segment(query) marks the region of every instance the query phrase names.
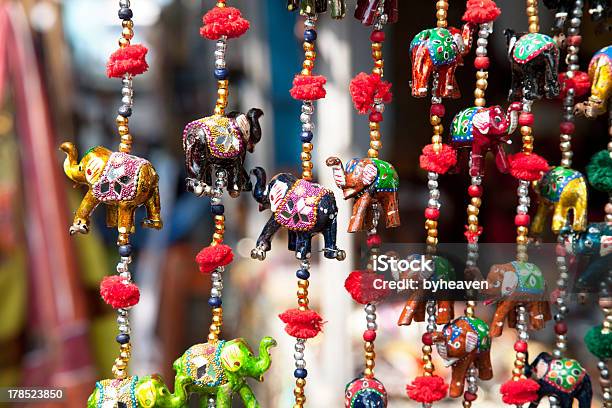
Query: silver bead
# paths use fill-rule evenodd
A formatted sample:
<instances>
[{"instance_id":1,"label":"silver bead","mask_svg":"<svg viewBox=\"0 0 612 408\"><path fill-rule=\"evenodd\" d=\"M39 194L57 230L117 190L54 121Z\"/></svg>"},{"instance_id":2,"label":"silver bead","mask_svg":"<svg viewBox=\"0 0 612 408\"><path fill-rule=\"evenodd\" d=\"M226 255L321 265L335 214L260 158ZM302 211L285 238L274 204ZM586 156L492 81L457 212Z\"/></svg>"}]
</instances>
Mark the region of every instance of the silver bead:
<instances>
[{"instance_id":1,"label":"silver bead","mask_svg":"<svg viewBox=\"0 0 612 408\"><path fill-rule=\"evenodd\" d=\"M599 362L598 360L597 366L600 371L606 369L607 367L607 365L605 361L601 360Z\"/></svg>"},{"instance_id":2,"label":"silver bead","mask_svg":"<svg viewBox=\"0 0 612 408\"><path fill-rule=\"evenodd\" d=\"M374 322L368 322L367 325L366 324L368 330L374 330L374 331L378 329L378 327L376 323Z\"/></svg>"},{"instance_id":3,"label":"silver bead","mask_svg":"<svg viewBox=\"0 0 612 408\"><path fill-rule=\"evenodd\" d=\"M303 340L301 339L298 340L298 343L297 341L294 348L296 351L297 352L304 352L305 348L305 346L304 342L299 341L299 340Z\"/></svg>"},{"instance_id":4,"label":"silver bead","mask_svg":"<svg viewBox=\"0 0 612 408\"><path fill-rule=\"evenodd\" d=\"M384 113L385 109L385 105L382 103L376 103L374 106L374 108L377 112L382 113Z\"/></svg>"},{"instance_id":5,"label":"silver bead","mask_svg":"<svg viewBox=\"0 0 612 408\"><path fill-rule=\"evenodd\" d=\"M520 205L522 205L529 206L530 202L530 198L527 196L523 196L525 197L520 197L519 200Z\"/></svg>"},{"instance_id":6,"label":"silver bead","mask_svg":"<svg viewBox=\"0 0 612 408\"><path fill-rule=\"evenodd\" d=\"M487 55L487 51L486 47L484 47L480 46L476 48L476 55L479 56L485 56Z\"/></svg>"},{"instance_id":7,"label":"silver bead","mask_svg":"<svg viewBox=\"0 0 612 408\"><path fill-rule=\"evenodd\" d=\"M438 182L434 180L429 180L427 186L429 190L438 188Z\"/></svg>"},{"instance_id":8,"label":"silver bead","mask_svg":"<svg viewBox=\"0 0 612 408\"><path fill-rule=\"evenodd\" d=\"M123 96L121 99L121 103L126 106L131 107L133 106L133 101L132 97L128 96Z\"/></svg>"},{"instance_id":9,"label":"silver bead","mask_svg":"<svg viewBox=\"0 0 612 408\"><path fill-rule=\"evenodd\" d=\"M122 272L118 275L124 280L127 281L131 281L131 273L127 271L126 272Z\"/></svg>"},{"instance_id":10,"label":"silver bead","mask_svg":"<svg viewBox=\"0 0 612 408\"><path fill-rule=\"evenodd\" d=\"M432 172L428 172L428 180L437 180L438 178L438 173Z\"/></svg>"},{"instance_id":11,"label":"silver bead","mask_svg":"<svg viewBox=\"0 0 612 408\"><path fill-rule=\"evenodd\" d=\"M303 113L312 114L314 113L314 106L310 103L303 103L301 107L301 110Z\"/></svg>"},{"instance_id":12,"label":"silver bead","mask_svg":"<svg viewBox=\"0 0 612 408\"><path fill-rule=\"evenodd\" d=\"M367 304L364 308L365 312L369 314L374 314L376 311L376 306L373 304Z\"/></svg>"},{"instance_id":13,"label":"silver bead","mask_svg":"<svg viewBox=\"0 0 612 408\"><path fill-rule=\"evenodd\" d=\"M116 269L118 273L128 272L128 265L125 263L121 262L117 264Z\"/></svg>"},{"instance_id":14,"label":"silver bead","mask_svg":"<svg viewBox=\"0 0 612 408\"><path fill-rule=\"evenodd\" d=\"M310 114L304 113L303 112L300 116L300 121L303 123L307 123L311 121L311 117Z\"/></svg>"},{"instance_id":15,"label":"silver bead","mask_svg":"<svg viewBox=\"0 0 612 408\"><path fill-rule=\"evenodd\" d=\"M118 329L120 333L127 334L131 333L130 332L130 328L129 325L125 324L121 324L123 325L119 325Z\"/></svg>"},{"instance_id":16,"label":"silver bead","mask_svg":"<svg viewBox=\"0 0 612 408\"><path fill-rule=\"evenodd\" d=\"M128 74L125 75L127 76L122 77L122 85L125 87L133 88L133 82L131 76Z\"/></svg>"},{"instance_id":17,"label":"silver bead","mask_svg":"<svg viewBox=\"0 0 612 408\"><path fill-rule=\"evenodd\" d=\"M128 316L123 316L119 315L116 320L119 325L125 325L129 324Z\"/></svg>"},{"instance_id":18,"label":"silver bead","mask_svg":"<svg viewBox=\"0 0 612 408\"><path fill-rule=\"evenodd\" d=\"M562 358L562 354L560 350L556 349L554 349L553 352L553 357L556 358Z\"/></svg>"},{"instance_id":19,"label":"silver bead","mask_svg":"<svg viewBox=\"0 0 612 408\"><path fill-rule=\"evenodd\" d=\"M609 370L605 369L600 371L600 376L605 379L607 379L609 376Z\"/></svg>"},{"instance_id":20,"label":"silver bead","mask_svg":"<svg viewBox=\"0 0 612 408\"><path fill-rule=\"evenodd\" d=\"M294 360L303 360L304 358L304 353L302 352L295 352L294 355Z\"/></svg>"},{"instance_id":21,"label":"silver bead","mask_svg":"<svg viewBox=\"0 0 612 408\"><path fill-rule=\"evenodd\" d=\"M121 92L122 96L126 96L133 97L133 89L129 87L122 87Z\"/></svg>"},{"instance_id":22,"label":"silver bead","mask_svg":"<svg viewBox=\"0 0 612 408\"><path fill-rule=\"evenodd\" d=\"M302 368L302 369L306 367L306 363L305 360L301 359L302 360L296 360L295 363L296 368Z\"/></svg>"},{"instance_id":23,"label":"silver bead","mask_svg":"<svg viewBox=\"0 0 612 408\"><path fill-rule=\"evenodd\" d=\"M119 3L120 8L129 8L130 6L130 0L120 0Z\"/></svg>"},{"instance_id":24,"label":"silver bead","mask_svg":"<svg viewBox=\"0 0 612 408\"><path fill-rule=\"evenodd\" d=\"M366 321L369 322L375 322L376 320L376 314L367 314L366 317Z\"/></svg>"},{"instance_id":25,"label":"silver bead","mask_svg":"<svg viewBox=\"0 0 612 408\"><path fill-rule=\"evenodd\" d=\"M225 68L226 66L226 62L225 60L221 58L217 58L216 60L215 58L215 68Z\"/></svg>"},{"instance_id":26,"label":"silver bead","mask_svg":"<svg viewBox=\"0 0 612 408\"><path fill-rule=\"evenodd\" d=\"M438 209L440 208L440 202L436 199L429 199L428 202L428 207Z\"/></svg>"},{"instance_id":27,"label":"silver bead","mask_svg":"<svg viewBox=\"0 0 612 408\"><path fill-rule=\"evenodd\" d=\"M302 126L302 130L306 132L311 132L313 131L315 126L313 126L315 125L311 122L307 123L303 123Z\"/></svg>"},{"instance_id":28,"label":"silver bead","mask_svg":"<svg viewBox=\"0 0 612 408\"><path fill-rule=\"evenodd\" d=\"M221 293L218 289L213 287L211 290L211 297L221 297Z\"/></svg>"},{"instance_id":29,"label":"silver bead","mask_svg":"<svg viewBox=\"0 0 612 408\"><path fill-rule=\"evenodd\" d=\"M439 199L440 197L440 190L438 189L431 189L430 192L430 197L433 199Z\"/></svg>"}]
</instances>

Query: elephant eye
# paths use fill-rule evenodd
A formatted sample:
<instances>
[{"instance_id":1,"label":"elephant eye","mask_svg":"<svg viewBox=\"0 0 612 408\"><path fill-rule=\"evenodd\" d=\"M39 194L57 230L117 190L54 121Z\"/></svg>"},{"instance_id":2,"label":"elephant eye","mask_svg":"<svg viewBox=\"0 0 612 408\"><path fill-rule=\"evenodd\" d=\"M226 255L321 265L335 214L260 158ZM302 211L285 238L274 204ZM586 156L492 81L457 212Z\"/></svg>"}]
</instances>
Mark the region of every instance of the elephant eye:
<instances>
[{"instance_id":1,"label":"elephant eye","mask_svg":"<svg viewBox=\"0 0 612 408\"><path fill-rule=\"evenodd\" d=\"M236 367L239 367L240 366L240 362L236 361L232 364Z\"/></svg>"},{"instance_id":2,"label":"elephant eye","mask_svg":"<svg viewBox=\"0 0 612 408\"><path fill-rule=\"evenodd\" d=\"M494 288L497 288L501 286L501 282L500 281L498 281L496 282L492 285Z\"/></svg>"},{"instance_id":3,"label":"elephant eye","mask_svg":"<svg viewBox=\"0 0 612 408\"><path fill-rule=\"evenodd\" d=\"M456 348L460 348L461 344L460 341L457 341L453 343L453 347Z\"/></svg>"},{"instance_id":4,"label":"elephant eye","mask_svg":"<svg viewBox=\"0 0 612 408\"><path fill-rule=\"evenodd\" d=\"M496 116L494 119L496 123L499 123L503 120L498 116Z\"/></svg>"}]
</instances>

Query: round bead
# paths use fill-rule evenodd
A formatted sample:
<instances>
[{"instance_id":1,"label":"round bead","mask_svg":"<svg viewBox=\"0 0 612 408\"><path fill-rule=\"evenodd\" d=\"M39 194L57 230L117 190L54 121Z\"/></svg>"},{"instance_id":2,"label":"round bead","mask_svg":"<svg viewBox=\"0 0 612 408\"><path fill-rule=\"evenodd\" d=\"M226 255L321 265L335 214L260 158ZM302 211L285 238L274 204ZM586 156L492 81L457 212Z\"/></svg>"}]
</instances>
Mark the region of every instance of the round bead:
<instances>
[{"instance_id":1,"label":"round bead","mask_svg":"<svg viewBox=\"0 0 612 408\"><path fill-rule=\"evenodd\" d=\"M129 334L122 333L116 336L116 342L120 344L125 344L129 343L130 339L130 338Z\"/></svg>"},{"instance_id":2,"label":"round bead","mask_svg":"<svg viewBox=\"0 0 612 408\"><path fill-rule=\"evenodd\" d=\"M306 280L310 278L310 273L308 270L304 269L300 269L296 271L296 277L299 279Z\"/></svg>"},{"instance_id":3,"label":"round bead","mask_svg":"<svg viewBox=\"0 0 612 408\"><path fill-rule=\"evenodd\" d=\"M373 112L371 112L369 116L369 121L377 123L382 121L383 120L383 116L382 113L375 111Z\"/></svg>"},{"instance_id":4,"label":"round bead","mask_svg":"<svg viewBox=\"0 0 612 408\"><path fill-rule=\"evenodd\" d=\"M215 79L219 80L223 80L227 79L229 74L229 70L226 68L216 68L214 71L214 75Z\"/></svg>"},{"instance_id":5,"label":"round bead","mask_svg":"<svg viewBox=\"0 0 612 408\"><path fill-rule=\"evenodd\" d=\"M130 117L132 114L132 110L129 106L123 105L118 109L118 114L125 117Z\"/></svg>"},{"instance_id":6,"label":"round bead","mask_svg":"<svg viewBox=\"0 0 612 408\"><path fill-rule=\"evenodd\" d=\"M527 214L517 214L515 217L515 225L518 226L528 226L530 222L530 216Z\"/></svg>"},{"instance_id":7,"label":"round bead","mask_svg":"<svg viewBox=\"0 0 612 408\"><path fill-rule=\"evenodd\" d=\"M477 398L477 394L467 391L464 393L464 397L465 401L472 402L476 400Z\"/></svg>"},{"instance_id":8,"label":"round bead","mask_svg":"<svg viewBox=\"0 0 612 408\"><path fill-rule=\"evenodd\" d=\"M366 330L365 332L364 330L363 337L364 341L369 342L373 342L376 338L376 331L372 330Z\"/></svg>"},{"instance_id":9,"label":"round bead","mask_svg":"<svg viewBox=\"0 0 612 408\"><path fill-rule=\"evenodd\" d=\"M438 209L428 207L428 208L425 209L425 217L428 219L432 220L436 220L439 218L440 212Z\"/></svg>"},{"instance_id":10,"label":"round bead","mask_svg":"<svg viewBox=\"0 0 612 408\"><path fill-rule=\"evenodd\" d=\"M468 193L470 196L471 197L481 197L483 191L482 186L476 185L470 185L468 188Z\"/></svg>"},{"instance_id":11,"label":"round bead","mask_svg":"<svg viewBox=\"0 0 612 408\"><path fill-rule=\"evenodd\" d=\"M303 368L299 368L294 371L294 377L298 378L302 378L302 379L307 377L307 370Z\"/></svg>"},{"instance_id":12,"label":"round bead","mask_svg":"<svg viewBox=\"0 0 612 408\"><path fill-rule=\"evenodd\" d=\"M310 131L302 131L300 135L300 140L301 138L302 143L309 143L312 141L313 137L313 133Z\"/></svg>"},{"instance_id":13,"label":"round bead","mask_svg":"<svg viewBox=\"0 0 612 408\"><path fill-rule=\"evenodd\" d=\"M215 204L217 205L211 205L211 211L213 215L223 215L224 213L224 205L220 204Z\"/></svg>"},{"instance_id":14,"label":"round bead","mask_svg":"<svg viewBox=\"0 0 612 408\"><path fill-rule=\"evenodd\" d=\"M309 42L314 42L317 38L317 32L313 29L308 29L304 31L304 41Z\"/></svg>"},{"instance_id":15,"label":"round bead","mask_svg":"<svg viewBox=\"0 0 612 408\"><path fill-rule=\"evenodd\" d=\"M384 31L380 30L376 30L371 33L370 38L371 41L377 43L381 43L385 41L385 35Z\"/></svg>"},{"instance_id":16,"label":"round bead","mask_svg":"<svg viewBox=\"0 0 612 408\"><path fill-rule=\"evenodd\" d=\"M433 343L433 337L431 333L427 332L422 335L422 342L424 345L431 346Z\"/></svg>"},{"instance_id":17,"label":"round bead","mask_svg":"<svg viewBox=\"0 0 612 408\"><path fill-rule=\"evenodd\" d=\"M131 244L127 244L123 245L120 245L118 248L119 255L122 257L128 257L130 256L132 252L132 248Z\"/></svg>"},{"instance_id":18,"label":"round bead","mask_svg":"<svg viewBox=\"0 0 612 408\"><path fill-rule=\"evenodd\" d=\"M567 332L567 324L564 322L557 322L554 327L555 333L558 334L566 334Z\"/></svg>"},{"instance_id":19,"label":"round bead","mask_svg":"<svg viewBox=\"0 0 612 408\"><path fill-rule=\"evenodd\" d=\"M574 35L572 36L568 36L566 39L568 45L573 46L579 46L581 43L582 37L579 35Z\"/></svg>"},{"instance_id":20,"label":"round bead","mask_svg":"<svg viewBox=\"0 0 612 408\"><path fill-rule=\"evenodd\" d=\"M529 126L533 125L534 121L534 117L532 113L525 112L521 112L519 116L519 125L524 126Z\"/></svg>"},{"instance_id":21,"label":"round bead","mask_svg":"<svg viewBox=\"0 0 612 408\"><path fill-rule=\"evenodd\" d=\"M523 353L527 352L528 345L527 344L525 341L516 341L514 345L514 349L516 352Z\"/></svg>"},{"instance_id":22,"label":"round bead","mask_svg":"<svg viewBox=\"0 0 612 408\"><path fill-rule=\"evenodd\" d=\"M443 117L445 114L445 108L443 104L432 104L430 110L430 116L434 116Z\"/></svg>"},{"instance_id":23,"label":"round bead","mask_svg":"<svg viewBox=\"0 0 612 408\"><path fill-rule=\"evenodd\" d=\"M220 307L222 304L222 299L219 297L213 296L208 299L208 304L212 307Z\"/></svg>"},{"instance_id":24,"label":"round bead","mask_svg":"<svg viewBox=\"0 0 612 408\"><path fill-rule=\"evenodd\" d=\"M562 122L560 125L560 132L564 134L573 134L575 130L575 124L572 122Z\"/></svg>"},{"instance_id":25,"label":"round bead","mask_svg":"<svg viewBox=\"0 0 612 408\"><path fill-rule=\"evenodd\" d=\"M490 61L488 57L484 57L482 56L480 57L476 57L474 61L474 66L476 69L480 69L485 70L489 68Z\"/></svg>"},{"instance_id":26,"label":"round bead","mask_svg":"<svg viewBox=\"0 0 612 408\"><path fill-rule=\"evenodd\" d=\"M131 9L129 8L121 8L118 13L119 18L123 20L129 20L133 17L133 13Z\"/></svg>"}]
</instances>

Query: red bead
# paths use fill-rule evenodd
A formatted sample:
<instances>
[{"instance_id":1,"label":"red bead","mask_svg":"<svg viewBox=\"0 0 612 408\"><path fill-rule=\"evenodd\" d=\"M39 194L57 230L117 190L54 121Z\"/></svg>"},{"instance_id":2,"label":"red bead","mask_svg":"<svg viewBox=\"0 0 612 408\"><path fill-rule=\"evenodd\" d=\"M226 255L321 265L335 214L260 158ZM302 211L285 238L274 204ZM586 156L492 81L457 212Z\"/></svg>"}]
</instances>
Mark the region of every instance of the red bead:
<instances>
[{"instance_id":1,"label":"red bead","mask_svg":"<svg viewBox=\"0 0 612 408\"><path fill-rule=\"evenodd\" d=\"M363 337L364 341L371 342L375 340L376 338L376 331L372 330L366 330L365 332L364 330Z\"/></svg>"},{"instance_id":2,"label":"red bead","mask_svg":"<svg viewBox=\"0 0 612 408\"><path fill-rule=\"evenodd\" d=\"M566 40L569 46L570 45L579 46L581 43L582 37L579 35L574 35L572 36L568 36Z\"/></svg>"},{"instance_id":3,"label":"red bead","mask_svg":"<svg viewBox=\"0 0 612 408\"><path fill-rule=\"evenodd\" d=\"M531 126L534 122L534 117L532 113L525 112L521 112L519 116L519 125L524 126Z\"/></svg>"},{"instance_id":4,"label":"red bead","mask_svg":"<svg viewBox=\"0 0 612 408\"><path fill-rule=\"evenodd\" d=\"M528 346L526 342L521 340L522 341L519 341L515 342L514 346L514 350L517 352L519 352L523 353L527 352Z\"/></svg>"},{"instance_id":5,"label":"red bead","mask_svg":"<svg viewBox=\"0 0 612 408\"><path fill-rule=\"evenodd\" d=\"M468 193L470 196L471 197L481 197L483 192L482 186L476 185L470 185L468 188Z\"/></svg>"},{"instance_id":6,"label":"red bead","mask_svg":"<svg viewBox=\"0 0 612 408\"><path fill-rule=\"evenodd\" d=\"M575 124L572 122L561 122L560 127L560 131L562 134L566 134L570 135L574 133L575 129Z\"/></svg>"},{"instance_id":7,"label":"red bead","mask_svg":"<svg viewBox=\"0 0 612 408\"><path fill-rule=\"evenodd\" d=\"M565 247L563 246L565 245L558 244L555 249L557 257L558 256L566 256L567 252Z\"/></svg>"},{"instance_id":8,"label":"red bead","mask_svg":"<svg viewBox=\"0 0 612 408\"><path fill-rule=\"evenodd\" d=\"M489 68L489 65L490 61L488 57L476 57L474 61L474 66L475 68L481 70L479 69L485 70Z\"/></svg>"},{"instance_id":9,"label":"red bead","mask_svg":"<svg viewBox=\"0 0 612 408\"><path fill-rule=\"evenodd\" d=\"M369 121L372 122L380 122L383 120L383 116L382 113L375 111L376 112L371 112L369 115Z\"/></svg>"},{"instance_id":10,"label":"red bead","mask_svg":"<svg viewBox=\"0 0 612 408\"><path fill-rule=\"evenodd\" d=\"M434 208L429 208L429 207L425 209L425 217L430 220L436 220L439 218L440 212L438 209Z\"/></svg>"},{"instance_id":11,"label":"red bead","mask_svg":"<svg viewBox=\"0 0 612 408\"><path fill-rule=\"evenodd\" d=\"M368 248L379 247L381 246L382 242L382 240L379 234L372 234L367 237L366 243L368 247Z\"/></svg>"},{"instance_id":12,"label":"red bead","mask_svg":"<svg viewBox=\"0 0 612 408\"><path fill-rule=\"evenodd\" d=\"M432 104L430 110L430 115L433 116L443 117L445 114L445 108L443 104Z\"/></svg>"},{"instance_id":13,"label":"red bead","mask_svg":"<svg viewBox=\"0 0 612 408\"><path fill-rule=\"evenodd\" d=\"M476 400L477 399L477 395L473 393L467 391L464 393L464 397L465 401L472 402Z\"/></svg>"},{"instance_id":14,"label":"red bead","mask_svg":"<svg viewBox=\"0 0 612 408\"><path fill-rule=\"evenodd\" d=\"M384 42L385 40L385 35L384 31L378 30L376 30L372 32L370 36L370 40L373 42Z\"/></svg>"},{"instance_id":15,"label":"red bead","mask_svg":"<svg viewBox=\"0 0 612 408\"><path fill-rule=\"evenodd\" d=\"M515 225L518 226L529 226L530 220L530 216L527 214L517 214L515 217Z\"/></svg>"},{"instance_id":16,"label":"red bead","mask_svg":"<svg viewBox=\"0 0 612 408\"><path fill-rule=\"evenodd\" d=\"M566 334L567 332L567 324L564 322L557 322L554 327L555 333L558 334Z\"/></svg>"},{"instance_id":17,"label":"red bead","mask_svg":"<svg viewBox=\"0 0 612 408\"><path fill-rule=\"evenodd\" d=\"M430 333L427 332L422 335L422 343L425 345L431 346L433 343L433 337L431 333Z\"/></svg>"}]
</instances>

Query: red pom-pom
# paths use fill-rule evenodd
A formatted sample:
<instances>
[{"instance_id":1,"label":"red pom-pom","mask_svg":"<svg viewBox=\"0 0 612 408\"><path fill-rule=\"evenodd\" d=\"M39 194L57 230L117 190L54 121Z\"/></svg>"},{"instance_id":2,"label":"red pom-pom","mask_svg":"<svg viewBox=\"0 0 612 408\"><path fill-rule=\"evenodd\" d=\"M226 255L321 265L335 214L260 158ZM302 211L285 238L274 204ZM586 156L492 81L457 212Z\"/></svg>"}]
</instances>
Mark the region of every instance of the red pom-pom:
<instances>
[{"instance_id":1,"label":"red pom-pom","mask_svg":"<svg viewBox=\"0 0 612 408\"><path fill-rule=\"evenodd\" d=\"M286 324L285 331L292 337L303 339L314 338L322 329L323 321L320 315L316 312L312 310L307 310L303 311L298 309L290 309L279 315L279 318Z\"/></svg>"},{"instance_id":2,"label":"red pom-pom","mask_svg":"<svg viewBox=\"0 0 612 408\"><path fill-rule=\"evenodd\" d=\"M361 72L351 80L349 89L351 94L354 106L360 114L365 114L372 109L375 99L379 99L384 103L388 103L392 100L392 95L390 91L391 87L391 83L383 80L380 75Z\"/></svg>"},{"instance_id":3,"label":"red pom-pom","mask_svg":"<svg viewBox=\"0 0 612 408\"><path fill-rule=\"evenodd\" d=\"M420 157L420 167L424 170L441 174L445 173L456 164L457 160L456 151L449 145L443 143L441 149L437 154L433 148L433 144L428 144L423 148L422 153L423 153Z\"/></svg>"},{"instance_id":4,"label":"red pom-pom","mask_svg":"<svg viewBox=\"0 0 612 408\"><path fill-rule=\"evenodd\" d=\"M560 85L560 93L558 98L563 98L567 95L567 91L572 88L574 89L574 97L577 98L581 97L585 95L590 91L591 85L588 73L581 71L574 71L572 78L568 78L567 73L560 73L558 77Z\"/></svg>"},{"instance_id":5,"label":"red pom-pom","mask_svg":"<svg viewBox=\"0 0 612 408\"><path fill-rule=\"evenodd\" d=\"M542 157L536 154L526 154L522 152L507 156L508 157L510 168L510 172L512 176L520 180L535 181L540 179L544 173L549 170L549 166L546 160Z\"/></svg>"},{"instance_id":6,"label":"red pom-pom","mask_svg":"<svg viewBox=\"0 0 612 408\"><path fill-rule=\"evenodd\" d=\"M446 397L448 386L442 377L435 375L432 376L420 376L415 378L412 383L407 385L406 388L407 394L409 398L417 402L426 403L430 404Z\"/></svg>"},{"instance_id":7,"label":"red pom-pom","mask_svg":"<svg viewBox=\"0 0 612 408\"><path fill-rule=\"evenodd\" d=\"M134 306L139 302L140 294L138 286L133 283L129 283L123 278L117 275L104 277L100 285L100 294L105 303L116 309L123 308L128 308Z\"/></svg>"},{"instance_id":8,"label":"red pom-pom","mask_svg":"<svg viewBox=\"0 0 612 408\"><path fill-rule=\"evenodd\" d=\"M224 36L228 38L236 38L241 36L249 29L250 25L249 21L243 18L240 11L236 8L232 7L215 7L206 13L203 17L203 21L204 25L200 28L200 34L201 36L210 40L217 40Z\"/></svg>"},{"instance_id":9,"label":"red pom-pom","mask_svg":"<svg viewBox=\"0 0 612 408\"><path fill-rule=\"evenodd\" d=\"M222 244L214 245L203 248L196 256L196 260L202 273L210 273L218 267L230 264L233 260L233 254L232 250L229 246Z\"/></svg>"},{"instance_id":10,"label":"red pom-pom","mask_svg":"<svg viewBox=\"0 0 612 408\"><path fill-rule=\"evenodd\" d=\"M293 86L290 91L291 96L295 99L304 101L305 99L310 101L324 98L326 95L326 91L324 87L327 81L325 77L321 75L317 75L315 76L298 74L294 77Z\"/></svg>"},{"instance_id":11,"label":"red pom-pom","mask_svg":"<svg viewBox=\"0 0 612 408\"><path fill-rule=\"evenodd\" d=\"M466 6L466 10L462 18L463 21L476 24L481 24L494 21L498 18L501 13L501 11L493 0L468 0Z\"/></svg>"},{"instance_id":12,"label":"red pom-pom","mask_svg":"<svg viewBox=\"0 0 612 408\"><path fill-rule=\"evenodd\" d=\"M366 243L368 248L379 247L380 247L382 243L382 239L380 235L378 234L372 234L367 236L367 238Z\"/></svg>"},{"instance_id":13,"label":"red pom-pom","mask_svg":"<svg viewBox=\"0 0 612 408\"><path fill-rule=\"evenodd\" d=\"M345 288L347 291L355 301L361 304L366 304L376 302L384 298L390 291L386 288L380 289L375 288L375 279L382 279L382 276L370 271L360 270L351 272L345 281Z\"/></svg>"},{"instance_id":14,"label":"red pom-pom","mask_svg":"<svg viewBox=\"0 0 612 408\"><path fill-rule=\"evenodd\" d=\"M110 78L120 78L127 74L134 76L144 73L148 70L148 65L146 61L146 56L148 49L142 45L138 44L133 44L119 49L112 53L107 64L107 76Z\"/></svg>"},{"instance_id":15,"label":"red pom-pom","mask_svg":"<svg viewBox=\"0 0 612 408\"><path fill-rule=\"evenodd\" d=\"M531 379L520 379L516 381L511 379L502 384L500 391L502 394L502 399L504 403L511 405L521 405L526 403L535 401L537 398L537 393L540 387L538 383Z\"/></svg>"}]
</instances>

